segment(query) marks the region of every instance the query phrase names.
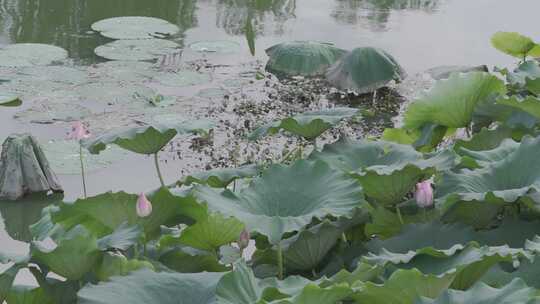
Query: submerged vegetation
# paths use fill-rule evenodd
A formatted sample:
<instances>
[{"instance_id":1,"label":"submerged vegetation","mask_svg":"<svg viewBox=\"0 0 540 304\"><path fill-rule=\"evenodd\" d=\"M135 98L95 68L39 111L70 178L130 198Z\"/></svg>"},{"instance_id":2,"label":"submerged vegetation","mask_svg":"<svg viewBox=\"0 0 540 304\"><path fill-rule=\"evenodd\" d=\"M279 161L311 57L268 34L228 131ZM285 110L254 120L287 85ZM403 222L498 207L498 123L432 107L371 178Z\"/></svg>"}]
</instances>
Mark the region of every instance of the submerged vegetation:
<instances>
[{"instance_id":1,"label":"submerged vegetation","mask_svg":"<svg viewBox=\"0 0 540 304\"><path fill-rule=\"evenodd\" d=\"M539 44L516 33L498 33L492 38L494 47L520 60L515 69L495 69L494 73L476 71L452 74L406 107L402 128L386 129L380 138L355 139L343 133L335 140L320 137L342 123L356 124L370 114L364 109L329 106L323 110L296 112L250 129L254 132L238 135L257 141L277 133L295 138L298 147L282 153L282 158L193 173L166 183L159 164L159 153L179 134L198 134L195 144L203 145L211 140L216 125L204 119L182 120L170 113L158 112L157 119L91 136L82 122L75 123L69 138L78 141L77 152L81 165L84 199L45 206L38 222L31 224L28 253L19 255L0 249L0 302L53 304L146 303L270 304L427 303L535 303L540 300L538 255L540 251L540 133L540 65L536 59ZM287 75L324 76L339 89L368 94L405 76L401 67L387 52L372 48L358 48L349 53L326 44L294 42L269 49L270 61L266 69ZM145 193L109 192L87 197L83 148L98 155L112 145L135 153L153 156L160 188ZM103 46L132 60L158 59L160 66L176 67L176 45L160 54L155 44L180 30L174 26L148 18L149 26L140 27L130 19L97 23L93 28L107 37L118 39ZM211 81L210 77L197 70L161 75L155 78L163 87ZM166 107L167 97L139 93L123 103L144 110ZM225 54L239 46L232 42L198 41L189 46L195 52ZM33 56L25 56L17 65L49 64L62 54L45 51L38 64ZM18 272L29 270L38 286L23 286L15 283ZM122 74L121 63L114 63L109 77L146 77L142 66L140 75ZM0 96L0 106L18 106L22 103L17 96ZM207 88L198 95L227 95L224 89ZM10 50L0 49L0 67L4 56L11 56ZM254 80L265 76L261 72L250 74ZM105 51L96 49L98 55L109 58ZM128 30L117 30L116 25L127 26Z\"/></svg>"}]
</instances>

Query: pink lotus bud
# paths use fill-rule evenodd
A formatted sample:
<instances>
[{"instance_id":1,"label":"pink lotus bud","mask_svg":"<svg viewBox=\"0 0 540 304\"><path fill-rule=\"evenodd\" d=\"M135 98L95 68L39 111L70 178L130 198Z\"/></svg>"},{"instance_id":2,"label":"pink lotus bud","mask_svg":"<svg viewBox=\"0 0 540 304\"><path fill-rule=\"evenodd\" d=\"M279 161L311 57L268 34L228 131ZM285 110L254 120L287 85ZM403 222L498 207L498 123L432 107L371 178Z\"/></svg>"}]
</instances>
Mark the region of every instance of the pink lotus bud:
<instances>
[{"instance_id":1,"label":"pink lotus bud","mask_svg":"<svg viewBox=\"0 0 540 304\"><path fill-rule=\"evenodd\" d=\"M143 192L141 193L138 198L136 205L136 211L138 216L142 218L149 216L152 212L152 206L151 202L147 199Z\"/></svg>"},{"instance_id":2,"label":"pink lotus bud","mask_svg":"<svg viewBox=\"0 0 540 304\"><path fill-rule=\"evenodd\" d=\"M416 184L416 191L414 195L417 205L421 208L425 208L429 207L433 205L433 191L432 187L431 182L430 180L426 180Z\"/></svg>"},{"instance_id":3,"label":"pink lotus bud","mask_svg":"<svg viewBox=\"0 0 540 304\"><path fill-rule=\"evenodd\" d=\"M238 246L241 248L239 249L244 249L248 247L250 239L250 234L245 228L241 233L238 242Z\"/></svg>"},{"instance_id":4,"label":"pink lotus bud","mask_svg":"<svg viewBox=\"0 0 540 304\"><path fill-rule=\"evenodd\" d=\"M86 127L82 122L78 121L72 124L72 129L68 136L68 139L73 140L79 140L85 139L90 137L90 133Z\"/></svg>"}]
</instances>

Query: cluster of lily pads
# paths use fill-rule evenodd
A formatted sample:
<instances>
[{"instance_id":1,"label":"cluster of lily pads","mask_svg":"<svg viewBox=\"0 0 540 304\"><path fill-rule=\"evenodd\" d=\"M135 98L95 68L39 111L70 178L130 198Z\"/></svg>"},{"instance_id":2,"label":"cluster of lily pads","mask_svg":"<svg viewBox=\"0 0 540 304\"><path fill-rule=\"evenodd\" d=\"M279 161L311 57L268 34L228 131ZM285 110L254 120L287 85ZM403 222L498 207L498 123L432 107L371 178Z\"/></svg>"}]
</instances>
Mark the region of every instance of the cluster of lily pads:
<instances>
[{"instance_id":1,"label":"cluster of lily pads","mask_svg":"<svg viewBox=\"0 0 540 304\"><path fill-rule=\"evenodd\" d=\"M316 138L343 119L358 119L358 110L343 108L300 114L259 128L251 135L253 139L281 132L304 138L311 146L270 165L254 165L208 171L184 177L175 183L144 194L106 193L44 208L40 221L30 227L32 239L29 252L21 257L0 252L0 263L10 265L0 276L0 300L9 303L130 303L219 303L223 304L280 303L344 303L537 303L540 299L540 267L538 257L540 253L540 138L538 128L540 118L539 63L534 58L540 45L516 33L498 33L493 38L493 46L520 59L516 69L498 69L494 72L454 73L410 104L405 113L403 127L386 130L380 140L342 138L319 149ZM80 141L92 153L98 153L111 143L137 153L156 155L165 144L179 133L203 132L212 126L200 121L200 125L156 125L113 131L100 137ZM28 269L40 285L33 287L13 285L14 280L21 269Z\"/></svg>"}]
</instances>

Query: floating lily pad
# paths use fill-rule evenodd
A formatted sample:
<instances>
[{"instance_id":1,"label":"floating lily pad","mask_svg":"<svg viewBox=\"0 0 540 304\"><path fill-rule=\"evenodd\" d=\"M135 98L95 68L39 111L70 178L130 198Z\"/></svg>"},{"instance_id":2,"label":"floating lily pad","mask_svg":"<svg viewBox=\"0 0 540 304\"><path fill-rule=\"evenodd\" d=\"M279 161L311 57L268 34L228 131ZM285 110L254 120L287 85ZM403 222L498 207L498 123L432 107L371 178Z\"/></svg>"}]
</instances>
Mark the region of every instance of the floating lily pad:
<instances>
[{"instance_id":1,"label":"floating lily pad","mask_svg":"<svg viewBox=\"0 0 540 304\"><path fill-rule=\"evenodd\" d=\"M0 93L0 106L9 107L16 107L21 105L23 103L22 102L18 96L14 95L1 95Z\"/></svg>"},{"instance_id":2,"label":"floating lily pad","mask_svg":"<svg viewBox=\"0 0 540 304\"><path fill-rule=\"evenodd\" d=\"M217 98L222 98L229 93L225 90L220 88L207 88L199 91L197 94L198 97L210 99Z\"/></svg>"},{"instance_id":3,"label":"floating lily pad","mask_svg":"<svg viewBox=\"0 0 540 304\"><path fill-rule=\"evenodd\" d=\"M185 70L187 71L181 71L174 73L162 73L153 78L154 80L165 86L178 87L198 85L210 82L212 77L209 74Z\"/></svg>"},{"instance_id":4,"label":"floating lily pad","mask_svg":"<svg viewBox=\"0 0 540 304\"><path fill-rule=\"evenodd\" d=\"M42 103L44 104L39 104L32 108L19 112L14 115L14 118L33 123L48 124L60 121L67 122L81 120L92 114L88 108L72 103Z\"/></svg>"},{"instance_id":5,"label":"floating lily pad","mask_svg":"<svg viewBox=\"0 0 540 304\"><path fill-rule=\"evenodd\" d=\"M51 166L56 173L61 174L80 174L79 142L76 141L64 140L58 140L56 141L50 141L42 145L46 156ZM105 168L118 161L125 159L127 152L117 147L110 146L98 156L90 154L86 149L83 149L83 157L85 165L85 170L88 172L96 171Z\"/></svg>"},{"instance_id":6,"label":"floating lily pad","mask_svg":"<svg viewBox=\"0 0 540 304\"><path fill-rule=\"evenodd\" d=\"M101 20L92 24L91 28L107 38L116 39L140 39L163 38L176 34L180 31L179 27L165 20L151 17L130 16L126 17L118 17Z\"/></svg>"},{"instance_id":7,"label":"floating lily pad","mask_svg":"<svg viewBox=\"0 0 540 304\"><path fill-rule=\"evenodd\" d=\"M133 84L123 85L119 83L109 82L97 82L93 83L90 83L75 87L71 93L74 97L82 101L105 104L125 104L132 103L136 101L142 101L146 102L156 96L155 91L142 85L137 85ZM65 94L70 94L69 91Z\"/></svg>"},{"instance_id":8,"label":"floating lily pad","mask_svg":"<svg viewBox=\"0 0 540 304\"><path fill-rule=\"evenodd\" d=\"M336 87L343 90L353 90L359 93L366 93L374 91L384 86L393 80L398 81L402 80L406 75L399 63L388 53L380 49L369 47L355 49L341 58L337 63L330 67L326 75L327 80Z\"/></svg>"},{"instance_id":9,"label":"floating lily pad","mask_svg":"<svg viewBox=\"0 0 540 304\"><path fill-rule=\"evenodd\" d=\"M197 52L201 52L208 53L206 52L217 53L234 53L240 50L240 46L237 42L225 40L217 40L215 41L201 41L195 42L189 45L190 49Z\"/></svg>"},{"instance_id":10,"label":"floating lily pad","mask_svg":"<svg viewBox=\"0 0 540 304\"><path fill-rule=\"evenodd\" d=\"M83 83L88 82L88 74L83 70L71 67L63 66L35 66L31 67L26 67L18 70L15 76L20 81L24 83L29 80L32 81L49 82L60 83L70 85L82 84Z\"/></svg>"},{"instance_id":11,"label":"floating lily pad","mask_svg":"<svg viewBox=\"0 0 540 304\"><path fill-rule=\"evenodd\" d=\"M180 46L174 42L161 39L145 39L141 40L117 40L98 47L94 51L96 55L111 60L119 60L138 61L153 60L158 58L161 56L172 53L177 52Z\"/></svg>"},{"instance_id":12,"label":"floating lily pad","mask_svg":"<svg viewBox=\"0 0 540 304\"><path fill-rule=\"evenodd\" d=\"M139 83L153 77L157 72L153 64L149 62L133 61L108 61L106 62L100 63L89 68L90 75L99 79L100 80L107 79L111 79L115 81L130 82L135 82Z\"/></svg>"},{"instance_id":13,"label":"floating lily pad","mask_svg":"<svg viewBox=\"0 0 540 304\"><path fill-rule=\"evenodd\" d=\"M22 67L27 66L48 65L56 61L60 61L66 59L68 55L67 51L59 47L45 44L27 43L22 43L18 44L13 44L0 48L0 66L9 67Z\"/></svg>"}]
</instances>

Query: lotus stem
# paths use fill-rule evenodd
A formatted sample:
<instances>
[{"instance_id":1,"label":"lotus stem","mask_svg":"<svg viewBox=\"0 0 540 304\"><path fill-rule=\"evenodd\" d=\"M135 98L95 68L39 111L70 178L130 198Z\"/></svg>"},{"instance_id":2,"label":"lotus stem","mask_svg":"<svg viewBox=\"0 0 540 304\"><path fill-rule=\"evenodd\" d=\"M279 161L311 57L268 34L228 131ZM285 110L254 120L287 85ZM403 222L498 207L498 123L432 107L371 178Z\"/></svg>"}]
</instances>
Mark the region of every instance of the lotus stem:
<instances>
[{"instance_id":1,"label":"lotus stem","mask_svg":"<svg viewBox=\"0 0 540 304\"><path fill-rule=\"evenodd\" d=\"M162 187L166 187L162 174L160 168L159 164L158 153L154 153L154 157L155 165L158 177L160 181Z\"/></svg>"},{"instance_id":2,"label":"lotus stem","mask_svg":"<svg viewBox=\"0 0 540 304\"><path fill-rule=\"evenodd\" d=\"M402 225L404 224L403 218L400 210L399 206L396 205L396 212L399 220Z\"/></svg>"},{"instance_id":3,"label":"lotus stem","mask_svg":"<svg viewBox=\"0 0 540 304\"><path fill-rule=\"evenodd\" d=\"M278 278L279 280L283 280L284 276L284 272L283 257L282 249L281 244L278 244L277 249L277 255L278 273Z\"/></svg>"},{"instance_id":4,"label":"lotus stem","mask_svg":"<svg viewBox=\"0 0 540 304\"><path fill-rule=\"evenodd\" d=\"M86 181L85 175L84 164L83 154L82 145L81 143L79 148L80 160L81 172L83 191L84 197L86 200L87 196Z\"/></svg>"},{"instance_id":5,"label":"lotus stem","mask_svg":"<svg viewBox=\"0 0 540 304\"><path fill-rule=\"evenodd\" d=\"M348 241L345 233L344 231L341 236L342 241L345 243L349 242Z\"/></svg>"}]
</instances>

